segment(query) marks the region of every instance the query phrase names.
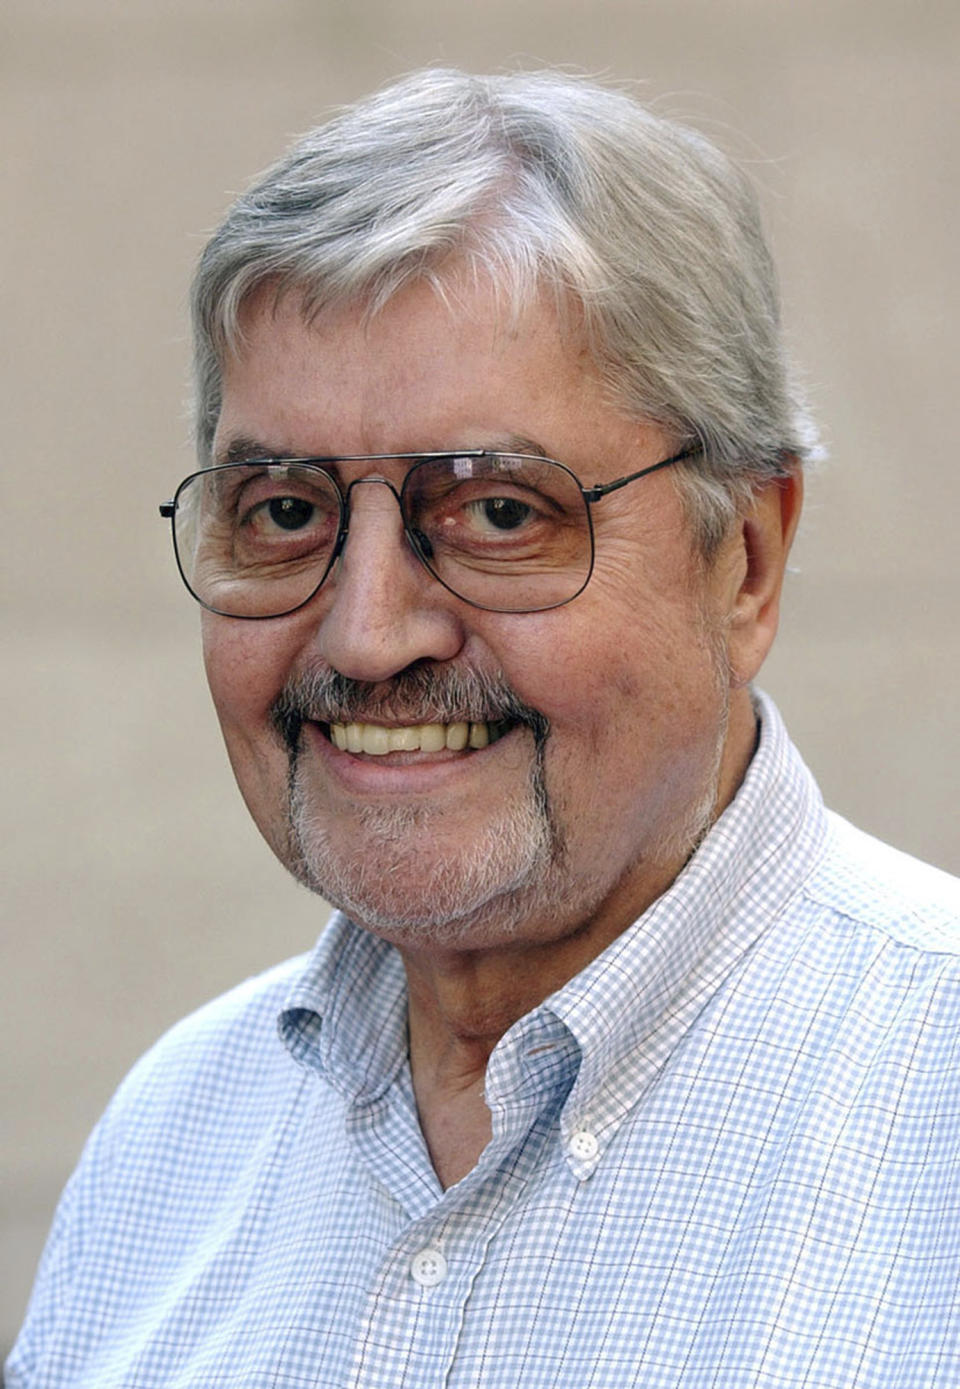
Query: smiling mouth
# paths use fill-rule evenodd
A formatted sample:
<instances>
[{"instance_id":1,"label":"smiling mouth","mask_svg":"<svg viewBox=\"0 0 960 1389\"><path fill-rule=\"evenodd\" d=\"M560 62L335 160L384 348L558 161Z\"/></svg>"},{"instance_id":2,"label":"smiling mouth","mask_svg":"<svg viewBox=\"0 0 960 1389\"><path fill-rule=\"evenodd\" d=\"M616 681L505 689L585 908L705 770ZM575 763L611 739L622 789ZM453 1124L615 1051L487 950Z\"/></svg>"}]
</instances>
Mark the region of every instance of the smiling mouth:
<instances>
[{"instance_id":1,"label":"smiling mouth","mask_svg":"<svg viewBox=\"0 0 960 1389\"><path fill-rule=\"evenodd\" d=\"M515 726L514 720L503 721L434 723L390 726L367 723L332 723L319 725L337 749L354 754L382 756L395 752L412 752L437 753L443 751L477 751L497 741Z\"/></svg>"}]
</instances>

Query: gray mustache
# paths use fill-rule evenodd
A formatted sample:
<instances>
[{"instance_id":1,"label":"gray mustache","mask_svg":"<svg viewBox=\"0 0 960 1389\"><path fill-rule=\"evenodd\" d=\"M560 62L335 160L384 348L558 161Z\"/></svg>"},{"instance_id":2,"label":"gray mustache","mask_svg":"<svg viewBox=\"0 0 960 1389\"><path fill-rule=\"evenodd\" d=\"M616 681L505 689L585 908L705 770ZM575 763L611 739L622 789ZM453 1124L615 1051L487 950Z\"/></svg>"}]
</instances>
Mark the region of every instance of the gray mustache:
<instances>
[{"instance_id":1,"label":"gray mustache","mask_svg":"<svg viewBox=\"0 0 960 1389\"><path fill-rule=\"evenodd\" d=\"M406 724L469 722L519 722L532 729L538 747L547 737L550 722L540 713L520 699L501 676L493 676L468 668L439 668L426 665L409 667L387 682L358 681L332 670L309 671L288 681L270 709L273 725L289 750L296 751L304 721L341 724L371 722Z\"/></svg>"}]
</instances>

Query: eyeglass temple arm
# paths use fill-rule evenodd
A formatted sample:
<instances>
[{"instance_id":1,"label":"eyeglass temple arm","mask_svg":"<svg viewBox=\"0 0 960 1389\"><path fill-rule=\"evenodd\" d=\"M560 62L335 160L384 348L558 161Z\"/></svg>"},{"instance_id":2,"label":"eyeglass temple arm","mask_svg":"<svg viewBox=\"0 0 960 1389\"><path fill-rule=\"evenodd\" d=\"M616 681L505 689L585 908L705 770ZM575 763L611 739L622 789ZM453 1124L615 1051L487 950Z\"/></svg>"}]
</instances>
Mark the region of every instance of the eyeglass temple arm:
<instances>
[{"instance_id":1,"label":"eyeglass temple arm","mask_svg":"<svg viewBox=\"0 0 960 1389\"><path fill-rule=\"evenodd\" d=\"M636 480L681 461L691 458L702 451L700 445L689 447L666 459L662 460L639 471L615 480L609 483L581 489L586 503L592 503Z\"/></svg>"}]
</instances>

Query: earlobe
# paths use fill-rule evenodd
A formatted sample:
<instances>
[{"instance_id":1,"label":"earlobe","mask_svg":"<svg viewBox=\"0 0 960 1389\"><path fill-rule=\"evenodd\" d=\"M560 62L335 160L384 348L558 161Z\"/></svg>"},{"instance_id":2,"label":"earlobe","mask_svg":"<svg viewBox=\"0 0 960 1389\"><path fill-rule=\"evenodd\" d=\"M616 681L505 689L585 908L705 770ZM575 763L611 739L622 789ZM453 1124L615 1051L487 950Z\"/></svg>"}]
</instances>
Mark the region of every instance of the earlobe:
<instances>
[{"instance_id":1,"label":"earlobe","mask_svg":"<svg viewBox=\"0 0 960 1389\"><path fill-rule=\"evenodd\" d=\"M773 642L778 626L780 597L787 560L798 522L802 504L803 484L800 470L797 464L786 474L759 487L748 510L741 517L738 534L740 584L733 603L729 631L729 658L732 684L737 687L747 684L756 676Z\"/></svg>"}]
</instances>

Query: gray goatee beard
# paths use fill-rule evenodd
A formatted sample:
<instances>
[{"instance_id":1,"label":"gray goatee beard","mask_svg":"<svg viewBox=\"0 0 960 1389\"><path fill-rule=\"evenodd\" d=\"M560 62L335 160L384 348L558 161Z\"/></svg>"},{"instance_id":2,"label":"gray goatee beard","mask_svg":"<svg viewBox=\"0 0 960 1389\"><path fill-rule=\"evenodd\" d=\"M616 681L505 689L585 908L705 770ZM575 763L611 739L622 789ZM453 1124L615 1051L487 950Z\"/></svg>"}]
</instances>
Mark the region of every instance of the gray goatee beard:
<instances>
[{"instance_id":1,"label":"gray goatee beard","mask_svg":"<svg viewBox=\"0 0 960 1389\"><path fill-rule=\"evenodd\" d=\"M383 685L354 681L335 672L310 672L289 682L272 708L274 727L288 754L288 811L286 863L297 879L362 925L396 944L454 946L469 934L471 944L481 945L488 925L500 942L519 937L530 918L566 915L573 886L586 921L612 887L601 863L570 884L563 822L576 814L576 807L552 805L545 776L546 718L519 699L500 676L424 665L411 667ZM436 828L440 811L429 805L363 807L358 812L358 847L346 851L336 844L319 808L313 807L302 756L301 728L306 720L320 723L381 721L403 723L497 722L524 726L534 742L528 781L523 793L452 854L417 858L418 844ZM696 850L715 820L729 709L728 671L720 632L705 623L718 695L718 716L713 755L697 798L677 825L641 850L627 872L640 860L679 869Z\"/></svg>"},{"instance_id":2,"label":"gray goatee beard","mask_svg":"<svg viewBox=\"0 0 960 1389\"><path fill-rule=\"evenodd\" d=\"M288 752L288 866L300 881L367 928L396 942L451 944L495 917L499 936L515 932L530 911L532 892L540 904L562 877L563 839L551 813L544 772L544 753L549 727L545 718L520 700L501 677L455 668L442 670L424 666L410 668L388 683L374 685L324 671L313 671L288 683L273 706L274 725ZM406 723L488 722L525 725L534 743L525 792L452 854L417 859L417 843L429 835L441 812L429 805L367 806L357 811L359 831L355 851L336 846L321 809L312 807L307 771L303 763L301 729L306 720L325 724L376 721Z\"/></svg>"}]
</instances>

